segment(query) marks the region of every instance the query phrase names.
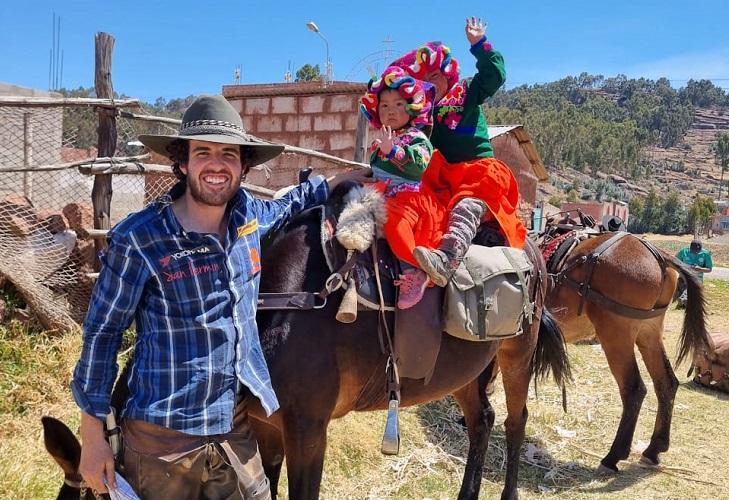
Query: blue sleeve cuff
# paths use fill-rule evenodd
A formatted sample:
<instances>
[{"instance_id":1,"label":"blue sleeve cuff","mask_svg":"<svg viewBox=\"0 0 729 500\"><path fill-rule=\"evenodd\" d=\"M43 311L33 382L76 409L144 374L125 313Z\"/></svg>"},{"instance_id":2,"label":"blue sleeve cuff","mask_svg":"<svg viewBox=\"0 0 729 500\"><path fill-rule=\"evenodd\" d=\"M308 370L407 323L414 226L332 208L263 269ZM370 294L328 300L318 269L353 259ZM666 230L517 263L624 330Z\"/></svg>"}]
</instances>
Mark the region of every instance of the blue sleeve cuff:
<instances>
[{"instance_id":1,"label":"blue sleeve cuff","mask_svg":"<svg viewBox=\"0 0 729 500\"><path fill-rule=\"evenodd\" d=\"M83 391L76 380L72 380L70 387L76 403L82 411L103 421L106 417L109 411L109 404L92 405L87 396Z\"/></svg>"},{"instance_id":2,"label":"blue sleeve cuff","mask_svg":"<svg viewBox=\"0 0 729 500\"><path fill-rule=\"evenodd\" d=\"M318 204L321 204L325 202L329 196L330 192L329 185L324 175L318 175L306 181L306 182L310 183L315 198Z\"/></svg>"},{"instance_id":3,"label":"blue sleeve cuff","mask_svg":"<svg viewBox=\"0 0 729 500\"><path fill-rule=\"evenodd\" d=\"M485 42L487 42L487 38L485 35L483 38L471 46L470 51L475 54L476 50L480 47L484 45Z\"/></svg>"},{"instance_id":4,"label":"blue sleeve cuff","mask_svg":"<svg viewBox=\"0 0 729 500\"><path fill-rule=\"evenodd\" d=\"M397 146L393 145L392 149L390 151L386 156L387 159L392 159L395 155L397 151Z\"/></svg>"}]
</instances>

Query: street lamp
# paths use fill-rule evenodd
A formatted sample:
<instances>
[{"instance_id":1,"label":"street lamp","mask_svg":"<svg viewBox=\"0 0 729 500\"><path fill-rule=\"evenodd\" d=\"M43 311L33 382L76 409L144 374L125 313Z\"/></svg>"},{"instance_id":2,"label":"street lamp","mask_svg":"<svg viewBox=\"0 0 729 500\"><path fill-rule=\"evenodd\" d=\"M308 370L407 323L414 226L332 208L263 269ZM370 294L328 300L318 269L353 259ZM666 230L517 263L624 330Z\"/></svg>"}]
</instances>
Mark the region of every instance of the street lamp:
<instances>
[{"instance_id":1,"label":"street lamp","mask_svg":"<svg viewBox=\"0 0 729 500\"><path fill-rule=\"evenodd\" d=\"M326 66L325 73L324 86L327 86L331 80L332 76L331 71L331 63L329 53L329 47L328 40L323 36L318 27L312 20L307 23L307 28L315 33L323 39L325 43L326 47Z\"/></svg>"}]
</instances>

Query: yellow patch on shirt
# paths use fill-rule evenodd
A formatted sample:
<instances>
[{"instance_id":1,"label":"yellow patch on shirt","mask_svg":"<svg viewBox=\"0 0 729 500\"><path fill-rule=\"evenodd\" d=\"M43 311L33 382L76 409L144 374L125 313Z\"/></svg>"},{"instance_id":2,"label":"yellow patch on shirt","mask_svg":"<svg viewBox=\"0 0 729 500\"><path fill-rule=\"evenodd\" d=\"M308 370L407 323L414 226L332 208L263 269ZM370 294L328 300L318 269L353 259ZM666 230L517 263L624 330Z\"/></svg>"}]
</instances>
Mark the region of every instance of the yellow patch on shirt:
<instances>
[{"instance_id":1,"label":"yellow patch on shirt","mask_svg":"<svg viewBox=\"0 0 729 500\"><path fill-rule=\"evenodd\" d=\"M253 219L252 221L248 223L243 226L239 226L237 229L237 237L240 238L247 235L251 234L258 229L258 224L257 219Z\"/></svg>"}]
</instances>

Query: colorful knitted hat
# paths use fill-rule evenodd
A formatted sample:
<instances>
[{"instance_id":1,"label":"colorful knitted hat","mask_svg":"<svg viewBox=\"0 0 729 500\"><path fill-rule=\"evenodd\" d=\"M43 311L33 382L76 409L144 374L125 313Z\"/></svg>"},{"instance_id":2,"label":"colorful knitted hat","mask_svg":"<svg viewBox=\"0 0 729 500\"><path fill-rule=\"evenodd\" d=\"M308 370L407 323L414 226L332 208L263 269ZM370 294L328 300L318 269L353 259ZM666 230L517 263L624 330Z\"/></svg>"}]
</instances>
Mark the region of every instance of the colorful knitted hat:
<instances>
[{"instance_id":1,"label":"colorful knitted hat","mask_svg":"<svg viewBox=\"0 0 729 500\"><path fill-rule=\"evenodd\" d=\"M403 68L391 66L379 77L373 77L368 84L368 90L360 100L360 109L373 127L378 128L383 127L378 114L379 96L380 92L386 88L396 89L401 97L409 101L405 109L412 118L410 122L412 126L419 128L432 124L432 117L431 113L434 99L434 88L431 84L417 80L408 74Z\"/></svg>"},{"instance_id":2,"label":"colorful knitted hat","mask_svg":"<svg viewBox=\"0 0 729 500\"><path fill-rule=\"evenodd\" d=\"M436 70L440 70L447 80L449 89L453 87L459 80L459 67L457 61L451 56L451 52L449 48L438 41L432 41L425 44L393 61L390 66L404 67L410 75L420 80L424 80L426 75L431 72Z\"/></svg>"}]
</instances>

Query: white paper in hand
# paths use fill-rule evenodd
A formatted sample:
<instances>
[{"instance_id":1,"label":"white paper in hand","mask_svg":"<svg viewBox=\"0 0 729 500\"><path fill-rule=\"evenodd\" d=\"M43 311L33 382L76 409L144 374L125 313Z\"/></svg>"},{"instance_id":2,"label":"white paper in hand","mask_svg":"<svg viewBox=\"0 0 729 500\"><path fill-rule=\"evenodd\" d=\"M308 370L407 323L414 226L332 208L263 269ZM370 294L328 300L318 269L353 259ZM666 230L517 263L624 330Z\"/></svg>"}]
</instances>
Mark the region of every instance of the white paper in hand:
<instances>
[{"instance_id":1,"label":"white paper in hand","mask_svg":"<svg viewBox=\"0 0 729 500\"><path fill-rule=\"evenodd\" d=\"M107 487L111 500L140 500L132 488L126 480L118 473L115 473L115 477L117 485L117 489L112 489Z\"/></svg>"}]
</instances>

